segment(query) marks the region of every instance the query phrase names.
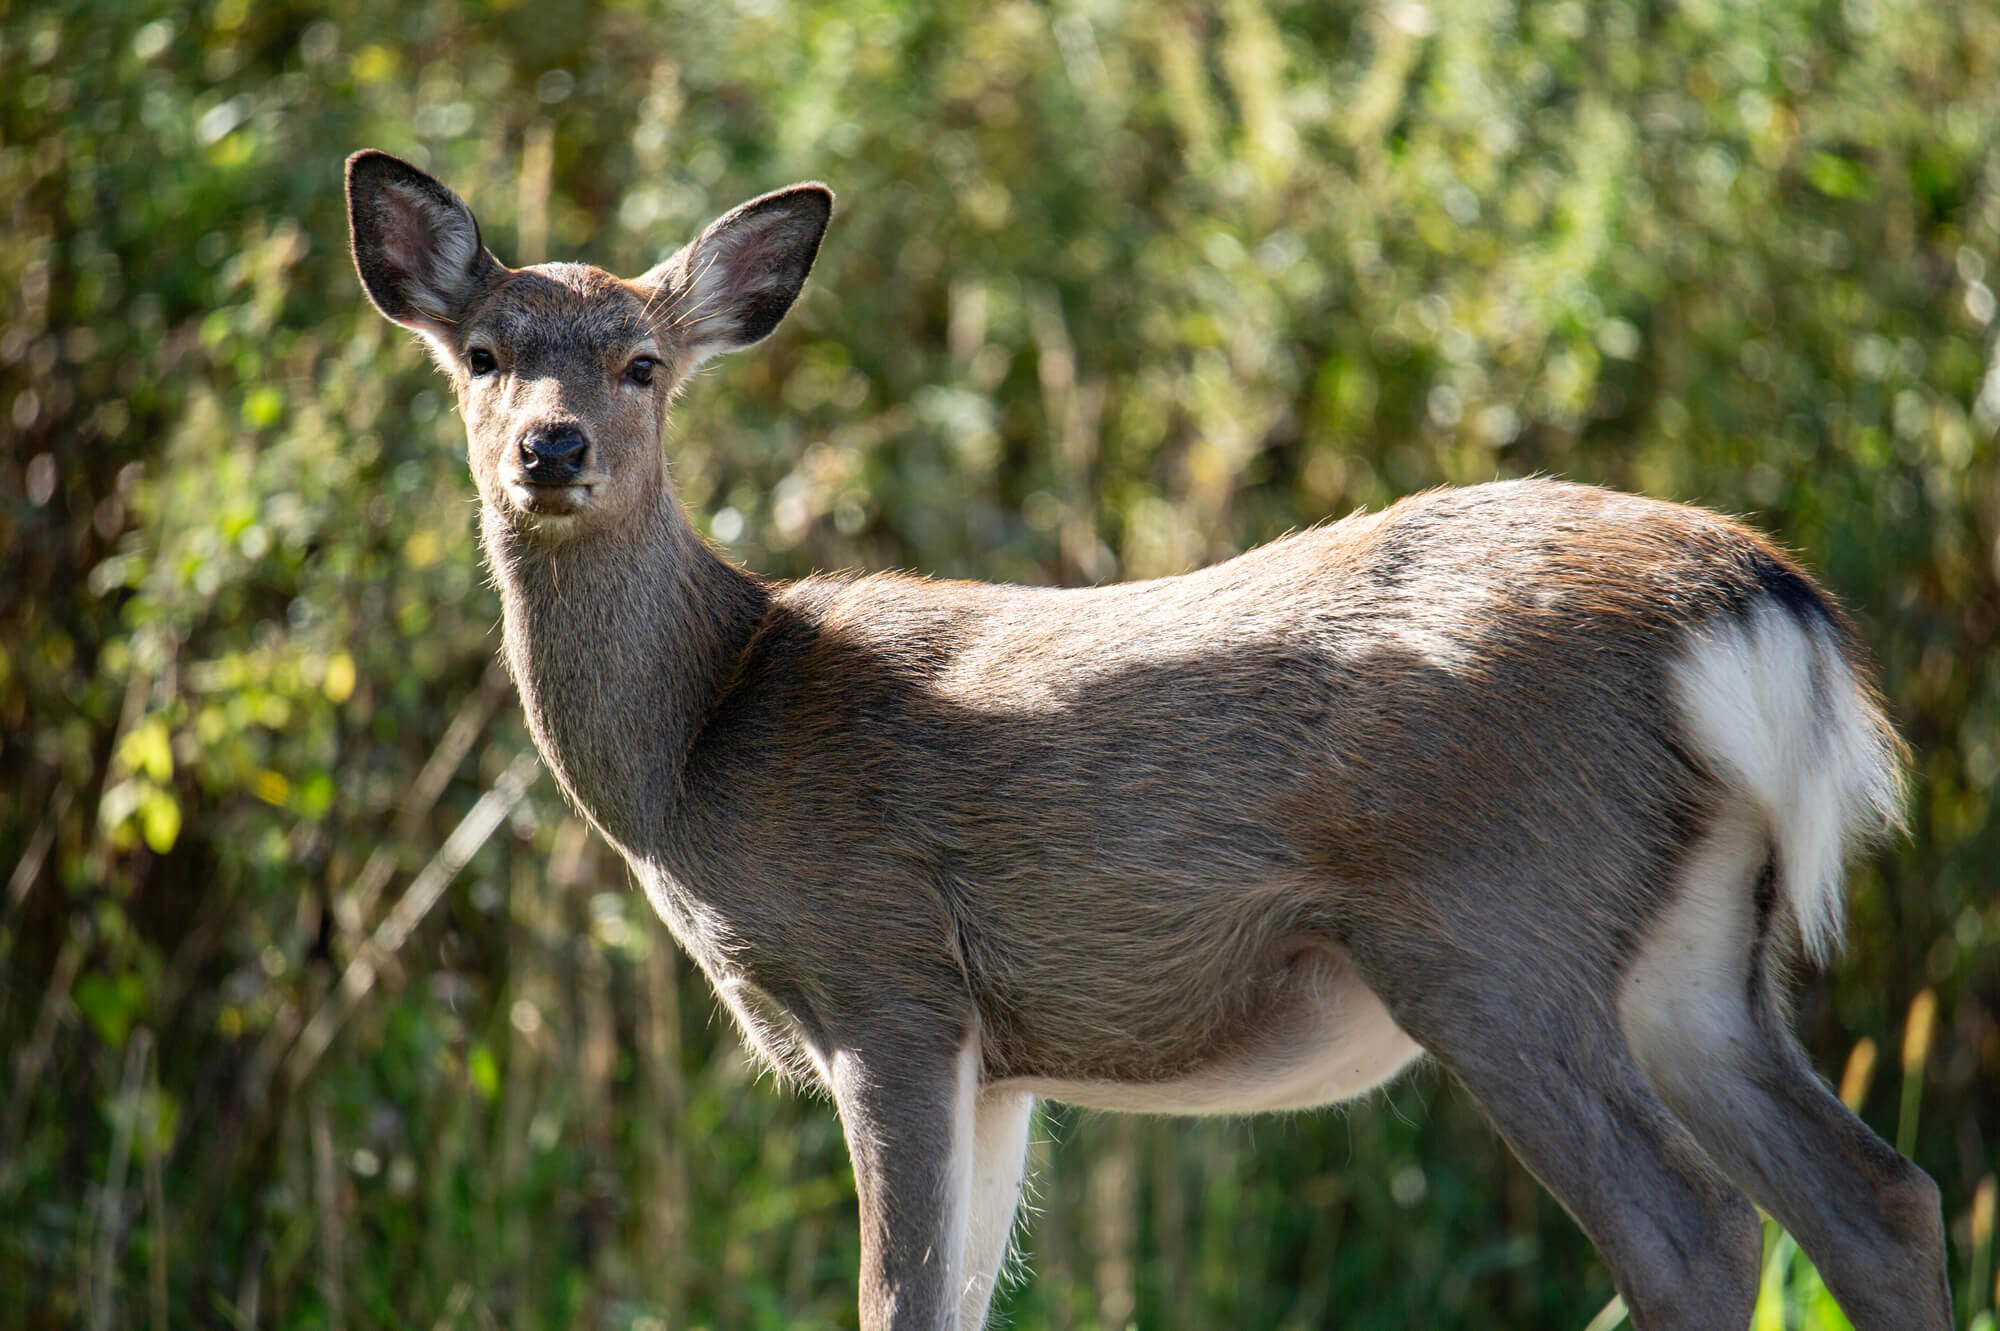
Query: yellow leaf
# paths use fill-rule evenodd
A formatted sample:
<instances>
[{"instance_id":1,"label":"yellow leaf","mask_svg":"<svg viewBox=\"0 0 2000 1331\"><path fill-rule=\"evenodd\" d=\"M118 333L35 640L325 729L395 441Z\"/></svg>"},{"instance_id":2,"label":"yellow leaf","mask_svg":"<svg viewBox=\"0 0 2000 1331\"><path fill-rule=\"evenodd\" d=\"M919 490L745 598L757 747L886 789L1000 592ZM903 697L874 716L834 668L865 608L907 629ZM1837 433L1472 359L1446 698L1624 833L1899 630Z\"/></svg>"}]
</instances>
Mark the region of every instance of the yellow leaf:
<instances>
[{"instance_id":1,"label":"yellow leaf","mask_svg":"<svg viewBox=\"0 0 2000 1331\"><path fill-rule=\"evenodd\" d=\"M177 839L182 824L181 811L172 793L164 789L154 788L147 791L139 805L141 832L147 844L155 853L164 854L171 850Z\"/></svg>"},{"instance_id":2,"label":"yellow leaf","mask_svg":"<svg viewBox=\"0 0 2000 1331\"><path fill-rule=\"evenodd\" d=\"M252 779L252 792L259 798L272 805L283 806L289 798L291 784L281 773L268 769L261 769Z\"/></svg>"},{"instance_id":3,"label":"yellow leaf","mask_svg":"<svg viewBox=\"0 0 2000 1331\"><path fill-rule=\"evenodd\" d=\"M130 772L143 774L155 782L163 784L172 781L173 763L169 731L164 721L154 716L142 722L121 738L118 754L120 765Z\"/></svg>"},{"instance_id":4,"label":"yellow leaf","mask_svg":"<svg viewBox=\"0 0 2000 1331\"><path fill-rule=\"evenodd\" d=\"M325 696L336 705L342 704L353 694L357 679L356 665L351 655L342 650L328 660L323 685Z\"/></svg>"},{"instance_id":5,"label":"yellow leaf","mask_svg":"<svg viewBox=\"0 0 2000 1331\"><path fill-rule=\"evenodd\" d=\"M398 67L398 60L394 51L380 44L372 43L361 48L353 58L352 71L357 82L365 85L387 81L395 75Z\"/></svg>"},{"instance_id":6,"label":"yellow leaf","mask_svg":"<svg viewBox=\"0 0 2000 1331\"><path fill-rule=\"evenodd\" d=\"M412 533L405 543L404 554L407 563L414 569L422 569L434 564L443 556L443 544L437 532L427 528L422 528Z\"/></svg>"}]
</instances>

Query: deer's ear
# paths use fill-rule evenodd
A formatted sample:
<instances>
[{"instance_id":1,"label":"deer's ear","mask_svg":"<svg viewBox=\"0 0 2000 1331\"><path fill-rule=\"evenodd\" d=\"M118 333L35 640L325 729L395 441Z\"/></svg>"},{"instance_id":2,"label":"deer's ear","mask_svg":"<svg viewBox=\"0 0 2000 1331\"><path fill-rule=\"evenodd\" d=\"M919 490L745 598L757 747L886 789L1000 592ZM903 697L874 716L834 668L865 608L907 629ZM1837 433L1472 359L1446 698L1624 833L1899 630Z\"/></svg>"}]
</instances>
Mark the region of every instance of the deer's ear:
<instances>
[{"instance_id":1,"label":"deer's ear","mask_svg":"<svg viewBox=\"0 0 2000 1331\"><path fill-rule=\"evenodd\" d=\"M834 193L821 183L793 185L742 204L709 225L695 240L637 281L661 315L660 332L674 343L682 364L689 368L713 355L744 348L769 336L792 306L812 268L831 213Z\"/></svg>"},{"instance_id":2,"label":"deer's ear","mask_svg":"<svg viewBox=\"0 0 2000 1331\"><path fill-rule=\"evenodd\" d=\"M485 285L506 270L483 248L477 221L463 200L437 180L403 160L377 150L365 150L347 159L346 186L354 262L365 290L376 308L391 321L424 334L437 346L449 348L451 331Z\"/></svg>"}]
</instances>

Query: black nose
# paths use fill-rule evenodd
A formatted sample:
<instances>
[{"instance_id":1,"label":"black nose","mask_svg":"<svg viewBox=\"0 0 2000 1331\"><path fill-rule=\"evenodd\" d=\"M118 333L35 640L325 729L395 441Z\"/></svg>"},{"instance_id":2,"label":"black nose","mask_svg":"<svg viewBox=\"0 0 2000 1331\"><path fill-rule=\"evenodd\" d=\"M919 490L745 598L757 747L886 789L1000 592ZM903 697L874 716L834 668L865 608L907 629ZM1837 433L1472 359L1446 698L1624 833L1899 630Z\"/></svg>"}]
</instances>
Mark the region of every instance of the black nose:
<instances>
[{"instance_id":1,"label":"black nose","mask_svg":"<svg viewBox=\"0 0 2000 1331\"><path fill-rule=\"evenodd\" d=\"M525 477L530 483L544 485L563 485L573 483L586 461L588 443L581 429L572 423L534 428L520 442L521 460Z\"/></svg>"}]
</instances>

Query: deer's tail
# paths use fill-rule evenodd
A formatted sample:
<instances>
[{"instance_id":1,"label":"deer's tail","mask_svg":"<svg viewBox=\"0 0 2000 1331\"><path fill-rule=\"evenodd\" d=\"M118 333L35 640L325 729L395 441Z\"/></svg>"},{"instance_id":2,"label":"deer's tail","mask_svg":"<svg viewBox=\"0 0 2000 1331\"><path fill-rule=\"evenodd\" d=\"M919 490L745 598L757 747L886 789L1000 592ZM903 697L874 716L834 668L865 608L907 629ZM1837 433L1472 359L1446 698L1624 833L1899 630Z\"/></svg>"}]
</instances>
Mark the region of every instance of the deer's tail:
<instances>
[{"instance_id":1,"label":"deer's tail","mask_svg":"<svg viewBox=\"0 0 2000 1331\"><path fill-rule=\"evenodd\" d=\"M1674 674L1684 723L1699 753L1738 796L1754 803L1767 821L1778 887L1807 957L1821 964L1837 950L1841 938L1844 861L1858 846L1902 828L1908 751L1890 723L1856 639L1836 607L1805 576L1774 560L1737 612L1717 618L1696 636Z\"/></svg>"}]
</instances>

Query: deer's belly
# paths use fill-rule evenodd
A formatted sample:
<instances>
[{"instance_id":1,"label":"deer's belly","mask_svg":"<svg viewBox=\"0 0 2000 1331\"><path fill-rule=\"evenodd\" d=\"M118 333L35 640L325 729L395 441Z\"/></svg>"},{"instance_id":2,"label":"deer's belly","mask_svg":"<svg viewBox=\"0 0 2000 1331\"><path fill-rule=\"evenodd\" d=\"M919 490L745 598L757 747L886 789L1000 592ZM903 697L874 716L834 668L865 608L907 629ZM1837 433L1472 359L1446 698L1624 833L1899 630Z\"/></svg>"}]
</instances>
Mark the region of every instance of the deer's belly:
<instances>
[{"instance_id":1,"label":"deer's belly","mask_svg":"<svg viewBox=\"0 0 2000 1331\"><path fill-rule=\"evenodd\" d=\"M1312 987L1309 997L1288 1004L1251 1038L1175 1077L1140 1082L1026 1075L998 1081L997 1090L1020 1090L1081 1107L1111 1111L1191 1115L1227 1115L1308 1109L1356 1097L1392 1078L1423 1052L1397 1025L1376 994L1353 972L1337 967Z\"/></svg>"}]
</instances>

